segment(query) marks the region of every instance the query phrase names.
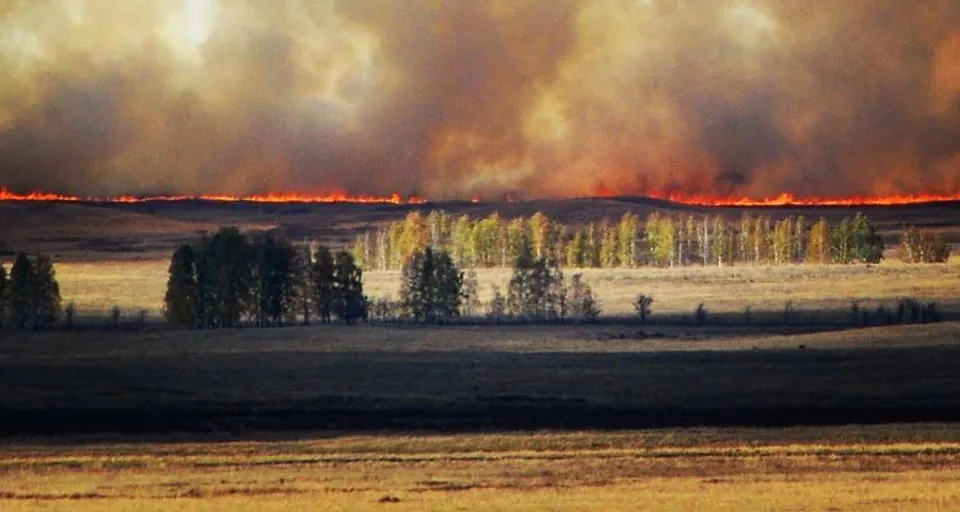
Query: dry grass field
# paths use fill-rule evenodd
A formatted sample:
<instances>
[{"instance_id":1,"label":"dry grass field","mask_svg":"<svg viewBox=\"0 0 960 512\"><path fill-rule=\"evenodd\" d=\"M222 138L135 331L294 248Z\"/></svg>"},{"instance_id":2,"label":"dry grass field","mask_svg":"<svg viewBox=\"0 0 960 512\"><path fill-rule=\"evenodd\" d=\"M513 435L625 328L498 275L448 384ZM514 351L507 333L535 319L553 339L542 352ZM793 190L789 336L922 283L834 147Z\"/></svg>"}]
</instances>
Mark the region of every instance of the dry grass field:
<instances>
[{"instance_id":1,"label":"dry grass field","mask_svg":"<svg viewBox=\"0 0 960 512\"><path fill-rule=\"evenodd\" d=\"M638 293L652 294L655 299L654 314L691 314L699 303L703 302L711 313L742 314L748 305L756 313L782 311L788 300L797 311L848 311L853 300L859 300L864 309L874 309L882 304L892 308L900 298L910 297L926 301L936 301L943 311L960 311L960 258L955 258L947 265L908 265L893 261L870 266L852 265L832 265L760 266L612 269L566 269L567 276L580 272L599 298L604 314L615 316L633 315L632 302ZM131 314L144 310L159 317L166 285L168 261L155 259L139 261L60 262L56 268L65 303L74 302L80 312L105 316L114 305ZM375 272L365 273L365 292L372 297L397 297L400 286L400 272ZM493 286L499 286L504 294L510 278L510 269L481 269L477 272L482 301L490 301Z\"/></svg>"},{"instance_id":2,"label":"dry grass field","mask_svg":"<svg viewBox=\"0 0 960 512\"><path fill-rule=\"evenodd\" d=\"M601 510L950 510L960 507L960 434L948 425L911 426L757 429L672 429L613 432L541 432L494 434L427 435L419 434L345 435L334 433L307 439L290 436L250 442L220 442L170 439L149 441L76 438L56 445L28 440L6 448L0 462L0 502L4 510Z\"/></svg>"}]
</instances>

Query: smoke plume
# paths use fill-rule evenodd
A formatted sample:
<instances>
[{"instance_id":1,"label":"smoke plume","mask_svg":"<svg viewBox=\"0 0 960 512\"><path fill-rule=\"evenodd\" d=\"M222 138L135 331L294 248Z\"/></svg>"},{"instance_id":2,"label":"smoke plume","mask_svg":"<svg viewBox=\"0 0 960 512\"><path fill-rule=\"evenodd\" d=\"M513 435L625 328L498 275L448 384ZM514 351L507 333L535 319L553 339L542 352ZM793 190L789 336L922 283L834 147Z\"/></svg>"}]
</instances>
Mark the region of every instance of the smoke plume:
<instances>
[{"instance_id":1,"label":"smoke plume","mask_svg":"<svg viewBox=\"0 0 960 512\"><path fill-rule=\"evenodd\" d=\"M272 191L418 194L433 198L494 197L506 193L537 197L663 192L764 197L787 191L799 195L874 195L960 192L960 4L954 0L402 0L124 0L0 0L0 184L16 191L44 190L84 195L187 193L251 194Z\"/></svg>"}]
</instances>

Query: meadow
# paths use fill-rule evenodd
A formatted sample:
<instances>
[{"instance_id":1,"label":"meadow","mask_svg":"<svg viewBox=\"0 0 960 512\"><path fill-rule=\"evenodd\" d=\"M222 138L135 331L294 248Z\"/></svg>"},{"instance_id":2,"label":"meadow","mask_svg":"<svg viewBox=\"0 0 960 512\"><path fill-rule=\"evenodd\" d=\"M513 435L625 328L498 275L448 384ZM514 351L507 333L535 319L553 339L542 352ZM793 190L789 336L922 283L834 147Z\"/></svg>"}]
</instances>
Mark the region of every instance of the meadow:
<instances>
[{"instance_id":1,"label":"meadow","mask_svg":"<svg viewBox=\"0 0 960 512\"><path fill-rule=\"evenodd\" d=\"M749 429L692 428L610 432L538 432L483 434L393 434L361 435L337 432L304 436L267 437L255 442L211 438L198 440L74 438L55 445L30 440L7 448L0 463L0 502L5 510L659 510L951 510L960 506L960 435L947 424L819 428Z\"/></svg>"},{"instance_id":2,"label":"meadow","mask_svg":"<svg viewBox=\"0 0 960 512\"><path fill-rule=\"evenodd\" d=\"M754 266L612 269L564 269L567 277L580 272L599 298L604 316L621 317L634 315L632 303L638 293L654 295L653 314L691 314L699 303L704 303L709 311L726 315L743 313L748 306L756 313L781 312L789 300L794 309L812 312L847 312L855 299L866 310L881 306L895 307L898 300L905 297L926 301L936 301L943 311L960 311L960 258L955 258L946 264L905 264L895 261L885 261L878 265L820 265ZM160 317L169 261L154 259L138 261L60 262L56 268L64 303L74 302L81 313L105 316L115 305L128 314L144 310L154 317ZM364 289L369 297L397 299L401 281L399 271L365 272ZM510 279L510 269L478 269L477 274L481 301L487 302L491 299L493 286L498 286L504 294Z\"/></svg>"}]
</instances>

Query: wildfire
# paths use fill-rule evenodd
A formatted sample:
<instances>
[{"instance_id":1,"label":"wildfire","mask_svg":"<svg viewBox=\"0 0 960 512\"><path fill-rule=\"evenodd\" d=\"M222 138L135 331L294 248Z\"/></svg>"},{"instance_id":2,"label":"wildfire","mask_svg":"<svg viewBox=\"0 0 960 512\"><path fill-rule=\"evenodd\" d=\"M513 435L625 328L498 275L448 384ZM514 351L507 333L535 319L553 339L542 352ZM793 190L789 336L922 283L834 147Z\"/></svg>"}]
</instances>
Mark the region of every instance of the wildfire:
<instances>
[{"instance_id":1,"label":"wildfire","mask_svg":"<svg viewBox=\"0 0 960 512\"><path fill-rule=\"evenodd\" d=\"M37 191L24 194L12 193L4 187L0 187L0 201L43 201L66 202L138 203L165 201L169 202L195 200L202 201L268 203L350 203L373 204L426 204L426 199L414 196L404 197L396 193L389 196L363 195L352 195L342 192L336 192L319 195L291 193L270 193L245 196L231 195L172 195L140 196L126 195L111 197L87 197L41 192Z\"/></svg>"},{"instance_id":2,"label":"wildfire","mask_svg":"<svg viewBox=\"0 0 960 512\"><path fill-rule=\"evenodd\" d=\"M125 195L110 197L88 197L35 191L25 194L15 193L0 185L0 201L92 202L111 203L129 203L197 201L268 203L345 203L411 205L425 204L429 200L415 196L404 197L396 193L389 196L365 195L351 195L344 192L334 192L326 194L276 193L257 194L245 196L233 195L167 195L141 196ZM948 202L960 202L960 194L934 194L836 197L798 197L789 193L767 198L729 197L652 192L647 197L689 205L703 206L753 207L804 206L882 206ZM502 199L507 202L514 202L515 198L507 193ZM598 197L610 197L613 193L605 189ZM478 202L480 198L472 197L470 202Z\"/></svg>"},{"instance_id":3,"label":"wildfire","mask_svg":"<svg viewBox=\"0 0 960 512\"><path fill-rule=\"evenodd\" d=\"M647 197L690 205L703 206L765 207L790 206L880 206L903 205L960 201L960 194L929 194L907 195L873 196L830 197L811 197L801 198L789 193L782 193L775 197L757 199L745 197L715 197L703 195L689 195L677 193L650 193Z\"/></svg>"}]
</instances>

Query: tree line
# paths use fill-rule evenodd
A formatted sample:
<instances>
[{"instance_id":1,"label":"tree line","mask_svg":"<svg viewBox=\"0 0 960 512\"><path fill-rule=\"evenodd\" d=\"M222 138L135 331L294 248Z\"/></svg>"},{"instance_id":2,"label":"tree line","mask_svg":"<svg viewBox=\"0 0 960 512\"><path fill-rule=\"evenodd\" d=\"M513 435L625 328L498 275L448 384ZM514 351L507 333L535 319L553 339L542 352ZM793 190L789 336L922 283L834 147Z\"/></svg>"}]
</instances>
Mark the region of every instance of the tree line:
<instances>
[{"instance_id":1,"label":"tree line","mask_svg":"<svg viewBox=\"0 0 960 512\"><path fill-rule=\"evenodd\" d=\"M722 216L652 213L642 222L638 215L627 212L617 222L608 219L578 227L566 225L551 219L542 213L507 220L495 212L486 217L454 216L438 209L425 215L419 211L410 212L404 219L357 235L351 251L359 265L372 270L398 270L414 254L430 248L448 253L458 268L509 267L520 255L524 241L528 239L534 257L547 259L569 268L628 268L647 265L666 267L694 265L829 263L878 263L883 257L884 243L870 219L861 213L831 225L823 217L811 222L801 215L778 219L744 213L738 222L730 222ZM905 227L903 240L911 250L900 249L905 261L946 261L950 248L938 235Z\"/></svg>"},{"instance_id":2,"label":"tree line","mask_svg":"<svg viewBox=\"0 0 960 512\"><path fill-rule=\"evenodd\" d=\"M324 324L336 320L349 324L366 316L367 305L362 286L362 270L348 251L334 252L324 246L295 246L283 237L270 232L244 235L235 227L227 227L194 243L178 246L171 259L163 312L167 322L180 326L198 328L217 328L251 326L263 327L297 323L309 324L314 317Z\"/></svg>"},{"instance_id":3,"label":"tree line","mask_svg":"<svg viewBox=\"0 0 960 512\"><path fill-rule=\"evenodd\" d=\"M54 265L50 257L41 255L32 256L19 251L8 273L4 266L0 263L0 327L8 327L16 329L45 329L54 327L63 314L61 298Z\"/></svg>"},{"instance_id":4,"label":"tree line","mask_svg":"<svg viewBox=\"0 0 960 512\"><path fill-rule=\"evenodd\" d=\"M488 320L498 323L509 321L528 323L563 322L588 322L596 320L600 313L600 308L589 285L577 273L568 284L557 260L546 255L535 256L533 239L523 234L518 241L518 253L511 263L513 271L505 295L495 286L487 314ZM411 320L415 323L448 323L459 317L466 316L476 319L480 312L476 276L472 269L466 273L460 269L448 251L427 246L423 251L417 250L403 264L400 299L395 303L384 297L373 302L372 319L383 321Z\"/></svg>"}]
</instances>

